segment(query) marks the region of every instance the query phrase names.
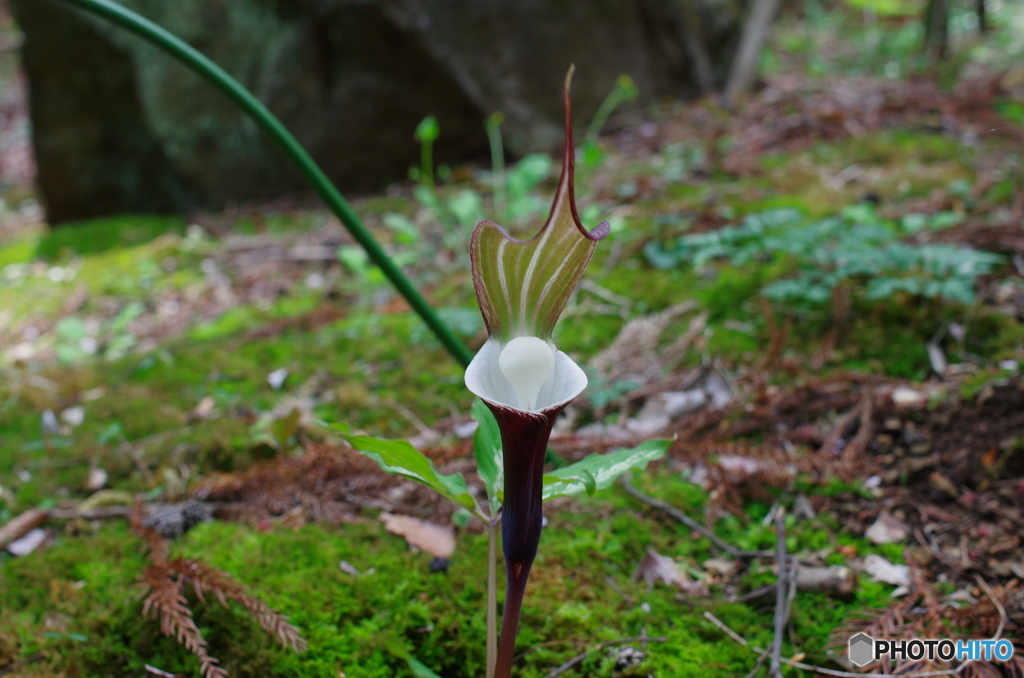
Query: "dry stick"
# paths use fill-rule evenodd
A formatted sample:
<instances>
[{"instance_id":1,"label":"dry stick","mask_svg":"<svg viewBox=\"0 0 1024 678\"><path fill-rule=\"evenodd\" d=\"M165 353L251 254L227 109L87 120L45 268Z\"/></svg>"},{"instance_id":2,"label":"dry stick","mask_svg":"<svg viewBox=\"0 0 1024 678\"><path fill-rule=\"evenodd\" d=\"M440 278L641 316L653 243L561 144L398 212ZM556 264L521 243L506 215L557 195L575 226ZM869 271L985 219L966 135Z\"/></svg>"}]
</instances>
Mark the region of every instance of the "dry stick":
<instances>
[{"instance_id":1,"label":"dry stick","mask_svg":"<svg viewBox=\"0 0 1024 678\"><path fill-rule=\"evenodd\" d=\"M75 519L92 520L96 520L120 518L129 518L133 509L129 506L107 506L81 511L76 508L66 509L50 509L48 512L48 518L55 520L71 520Z\"/></svg>"},{"instance_id":2,"label":"dry stick","mask_svg":"<svg viewBox=\"0 0 1024 678\"><path fill-rule=\"evenodd\" d=\"M648 505L664 512L674 519L702 535L710 541L718 548L734 558L746 558L769 557L774 554L770 551L753 551L737 549L720 538L707 528L677 509L642 492L630 483L628 473L620 476L620 483L628 494Z\"/></svg>"},{"instance_id":3,"label":"dry stick","mask_svg":"<svg viewBox=\"0 0 1024 678\"><path fill-rule=\"evenodd\" d=\"M775 511L777 576L776 591L776 606L774 618L774 634L771 653L770 675L774 678L782 678L781 667L781 658L782 642L787 615L786 604L787 594L786 587L788 576L785 523L785 508L779 505Z\"/></svg>"},{"instance_id":4,"label":"dry stick","mask_svg":"<svg viewBox=\"0 0 1024 678\"><path fill-rule=\"evenodd\" d=\"M425 424L414 412L404 405L397 401L392 399L373 395L372 399L378 404L391 409L411 423L424 438L435 440L441 436L438 433Z\"/></svg>"},{"instance_id":5,"label":"dry stick","mask_svg":"<svg viewBox=\"0 0 1024 678\"><path fill-rule=\"evenodd\" d=\"M1000 640L1007 621L1007 614L1004 607L997 598L988 584L982 579L980 575L974 574L979 585L996 608L1000 615L1000 621L992 640Z\"/></svg>"},{"instance_id":6,"label":"dry stick","mask_svg":"<svg viewBox=\"0 0 1024 678\"><path fill-rule=\"evenodd\" d=\"M546 678L554 678L582 663L592 651L604 649L608 647L639 641L645 642L667 642L668 637L651 637L644 635L642 636L618 639L601 643L590 650L584 652L551 671L547 674Z\"/></svg>"},{"instance_id":7,"label":"dry stick","mask_svg":"<svg viewBox=\"0 0 1024 678\"><path fill-rule=\"evenodd\" d=\"M5 524L0 525L0 550L4 549L11 543L21 538L33 530L43 525L49 516L48 512L40 509L29 509L14 518Z\"/></svg>"},{"instance_id":8,"label":"dry stick","mask_svg":"<svg viewBox=\"0 0 1024 678\"><path fill-rule=\"evenodd\" d=\"M787 597L786 602L785 616L788 621L791 614L792 606L798 589L799 571L799 564L795 559L791 559L790 565Z\"/></svg>"},{"instance_id":9,"label":"dry stick","mask_svg":"<svg viewBox=\"0 0 1024 678\"><path fill-rule=\"evenodd\" d=\"M891 674L873 673L858 673L834 670L795 661L785 658L781 658L781 662L789 666L839 678L893 678ZM721 630L742 645L760 653L767 653L768 651L749 643L710 612L705 611L703 616ZM901 674L900 678L928 678L934 676L959 675L962 669L969 665L969 662L962 665L955 670L930 671L905 674Z\"/></svg>"},{"instance_id":10,"label":"dry stick","mask_svg":"<svg viewBox=\"0 0 1024 678\"><path fill-rule=\"evenodd\" d=\"M759 672L765 661L769 656L769 651L765 651L760 653L759 657L755 665L745 678L753 678Z\"/></svg>"},{"instance_id":11,"label":"dry stick","mask_svg":"<svg viewBox=\"0 0 1024 678\"><path fill-rule=\"evenodd\" d=\"M19 660L0 668L0 676L2 676L13 672L23 666L39 660L44 657L44 652L40 651L31 655L23 660Z\"/></svg>"}]
</instances>

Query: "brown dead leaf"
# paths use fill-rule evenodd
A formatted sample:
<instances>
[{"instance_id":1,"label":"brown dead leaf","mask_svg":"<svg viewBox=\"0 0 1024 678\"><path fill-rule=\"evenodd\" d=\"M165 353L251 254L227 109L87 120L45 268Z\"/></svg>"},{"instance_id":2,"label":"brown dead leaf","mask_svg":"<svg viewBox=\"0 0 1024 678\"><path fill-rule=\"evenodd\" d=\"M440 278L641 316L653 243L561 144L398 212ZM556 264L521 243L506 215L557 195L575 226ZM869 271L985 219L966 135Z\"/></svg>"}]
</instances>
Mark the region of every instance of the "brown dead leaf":
<instances>
[{"instance_id":1,"label":"brown dead leaf","mask_svg":"<svg viewBox=\"0 0 1024 678\"><path fill-rule=\"evenodd\" d=\"M904 542L911 531L906 523L889 513L881 513L878 517L874 524L869 527L865 534L869 540L877 544Z\"/></svg>"},{"instance_id":2,"label":"brown dead leaf","mask_svg":"<svg viewBox=\"0 0 1024 678\"><path fill-rule=\"evenodd\" d=\"M2 526L0 526L0 550L4 549L11 543L21 538L33 530L45 523L49 515L46 511L35 509L31 509L21 514Z\"/></svg>"},{"instance_id":3,"label":"brown dead leaf","mask_svg":"<svg viewBox=\"0 0 1024 678\"><path fill-rule=\"evenodd\" d=\"M392 514L385 512L380 515L380 519L384 524L386 530L394 534L404 537L411 547L418 548L438 558L450 558L456 546L454 529L449 526L442 526L431 522L408 516Z\"/></svg>"},{"instance_id":4,"label":"brown dead leaf","mask_svg":"<svg viewBox=\"0 0 1024 678\"><path fill-rule=\"evenodd\" d=\"M193 421L200 421L208 419L212 414L216 404L215 399L210 395L203 397L190 414L190 419Z\"/></svg>"},{"instance_id":5,"label":"brown dead leaf","mask_svg":"<svg viewBox=\"0 0 1024 678\"><path fill-rule=\"evenodd\" d=\"M691 590L695 583L681 570L672 558L660 554L648 547L647 553L638 566L633 576L634 581L644 580L651 587L658 583L677 587L685 591Z\"/></svg>"}]
</instances>

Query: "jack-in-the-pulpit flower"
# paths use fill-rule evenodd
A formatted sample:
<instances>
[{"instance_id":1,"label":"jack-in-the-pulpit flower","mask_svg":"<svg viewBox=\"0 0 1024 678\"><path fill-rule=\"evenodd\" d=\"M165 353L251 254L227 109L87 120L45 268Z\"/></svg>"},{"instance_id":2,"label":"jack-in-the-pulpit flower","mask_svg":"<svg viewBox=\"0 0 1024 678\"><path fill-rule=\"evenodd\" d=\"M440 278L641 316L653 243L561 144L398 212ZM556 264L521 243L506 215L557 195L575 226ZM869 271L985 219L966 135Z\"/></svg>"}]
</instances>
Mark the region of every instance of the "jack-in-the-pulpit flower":
<instances>
[{"instance_id":1,"label":"jack-in-the-pulpit flower","mask_svg":"<svg viewBox=\"0 0 1024 678\"><path fill-rule=\"evenodd\" d=\"M565 80L565 136L563 168L549 218L537 235L528 241L517 241L493 221L483 221L475 228L470 245L473 283L489 337L465 372L465 385L489 407L498 422L503 448L504 492L501 519L507 583L495 678L509 677L525 586L541 538L543 461L552 426L560 411L588 385L583 369L555 347L550 337L560 314L592 256L598 240L607 235L610 226L604 221L589 233L580 222L574 200L574 157L570 95L571 68Z\"/></svg>"}]
</instances>

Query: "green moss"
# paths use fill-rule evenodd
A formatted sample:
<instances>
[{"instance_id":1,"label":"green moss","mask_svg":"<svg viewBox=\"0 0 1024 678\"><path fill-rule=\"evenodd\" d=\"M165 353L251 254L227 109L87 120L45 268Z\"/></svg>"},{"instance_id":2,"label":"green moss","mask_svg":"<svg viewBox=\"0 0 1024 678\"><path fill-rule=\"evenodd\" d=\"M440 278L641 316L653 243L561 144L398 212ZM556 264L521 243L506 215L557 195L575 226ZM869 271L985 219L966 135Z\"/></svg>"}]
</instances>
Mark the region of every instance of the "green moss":
<instances>
[{"instance_id":1,"label":"green moss","mask_svg":"<svg viewBox=\"0 0 1024 678\"><path fill-rule=\"evenodd\" d=\"M26 263L32 259L36 248L36 240L31 237L24 237L0 244L0 269L12 264Z\"/></svg>"},{"instance_id":2,"label":"green moss","mask_svg":"<svg viewBox=\"0 0 1024 678\"><path fill-rule=\"evenodd\" d=\"M412 553L400 538L387 534L377 522L360 522L339 527L308 525L297 531L259 531L241 524L203 523L174 545L174 553L202 559L229 572L296 624L310 644L310 651L299 656L275 644L239 607L191 602L211 651L234 676L249 676L411 676L404 657L411 655L442 675L459 678L479 675L483 670L485 536L464 532L447 574L430 574L428 554ZM729 676L750 670L756 655L728 639L702 615L708 609L755 645L767 647L771 639L771 613L742 605L698 601L696 606L680 606L674 590L633 581L632 573L648 548L676 558L686 570L699 575L701 561L715 554L706 542L616 489L574 503L566 500L551 505L524 612L518 676L540 678L587 645L643 633L668 641L648 644L641 674ZM160 635L155 621L143 619L134 584L144 564L139 543L122 523L112 523L87 536L63 538L29 558L8 560L0 568L0 609L20 611L11 621L19 635L21 656L46 648L45 662L89 676L134 675L147 663L175 672L194 673L197 662L173 640ZM887 603L882 585L864 584L849 603L801 592L794 609L794 627L802 651L824 649L830 630L854 608ZM669 499L698 519L706 496L673 474L645 472L635 480L647 491ZM742 547L771 548L775 535L758 520L728 518L715 525L721 537ZM837 543L833 526L814 521L789 525L795 550L815 550ZM588 675L612 676L610 653L593 652L584 665ZM771 568L755 564L744 578L749 588L775 581ZM46 634L46 621L59 613L63 622L61 637ZM344 560L365 574L355 577L337 567ZM854 539L863 552L878 552L870 544Z\"/></svg>"},{"instance_id":3,"label":"green moss","mask_svg":"<svg viewBox=\"0 0 1024 678\"><path fill-rule=\"evenodd\" d=\"M66 259L74 255L85 256L144 245L165 234L183 234L186 223L182 218L174 216L124 215L66 224L48 231L38 239L34 257L49 260Z\"/></svg>"}]
</instances>

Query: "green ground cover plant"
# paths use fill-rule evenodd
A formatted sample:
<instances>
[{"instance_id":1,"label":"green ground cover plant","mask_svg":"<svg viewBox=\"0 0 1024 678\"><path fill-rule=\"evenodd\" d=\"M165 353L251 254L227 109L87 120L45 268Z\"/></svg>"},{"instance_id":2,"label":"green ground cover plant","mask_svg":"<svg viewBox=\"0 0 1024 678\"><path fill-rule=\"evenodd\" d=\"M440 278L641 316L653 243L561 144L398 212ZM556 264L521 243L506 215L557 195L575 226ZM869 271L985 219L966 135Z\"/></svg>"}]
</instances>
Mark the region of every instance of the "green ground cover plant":
<instances>
[{"instance_id":1,"label":"green ground cover plant","mask_svg":"<svg viewBox=\"0 0 1024 678\"><path fill-rule=\"evenodd\" d=\"M925 299L940 299L967 304L974 302L976 279L993 271L1004 259L996 254L948 244L911 244L902 239L924 230L937 230L954 225L960 219L955 213L905 214L898 224L879 217L869 202L846 208L838 215L809 221L798 210L782 209L747 215L740 224L705 233L681 236L667 246L652 241L643 249L653 266L664 268L686 265L701 268L716 260L726 260L736 267L754 261L766 262L784 257L796 272L763 287L760 292L764 297L798 307L824 308L841 288L872 301L891 299L900 293Z\"/></svg>"}]
</instances>

